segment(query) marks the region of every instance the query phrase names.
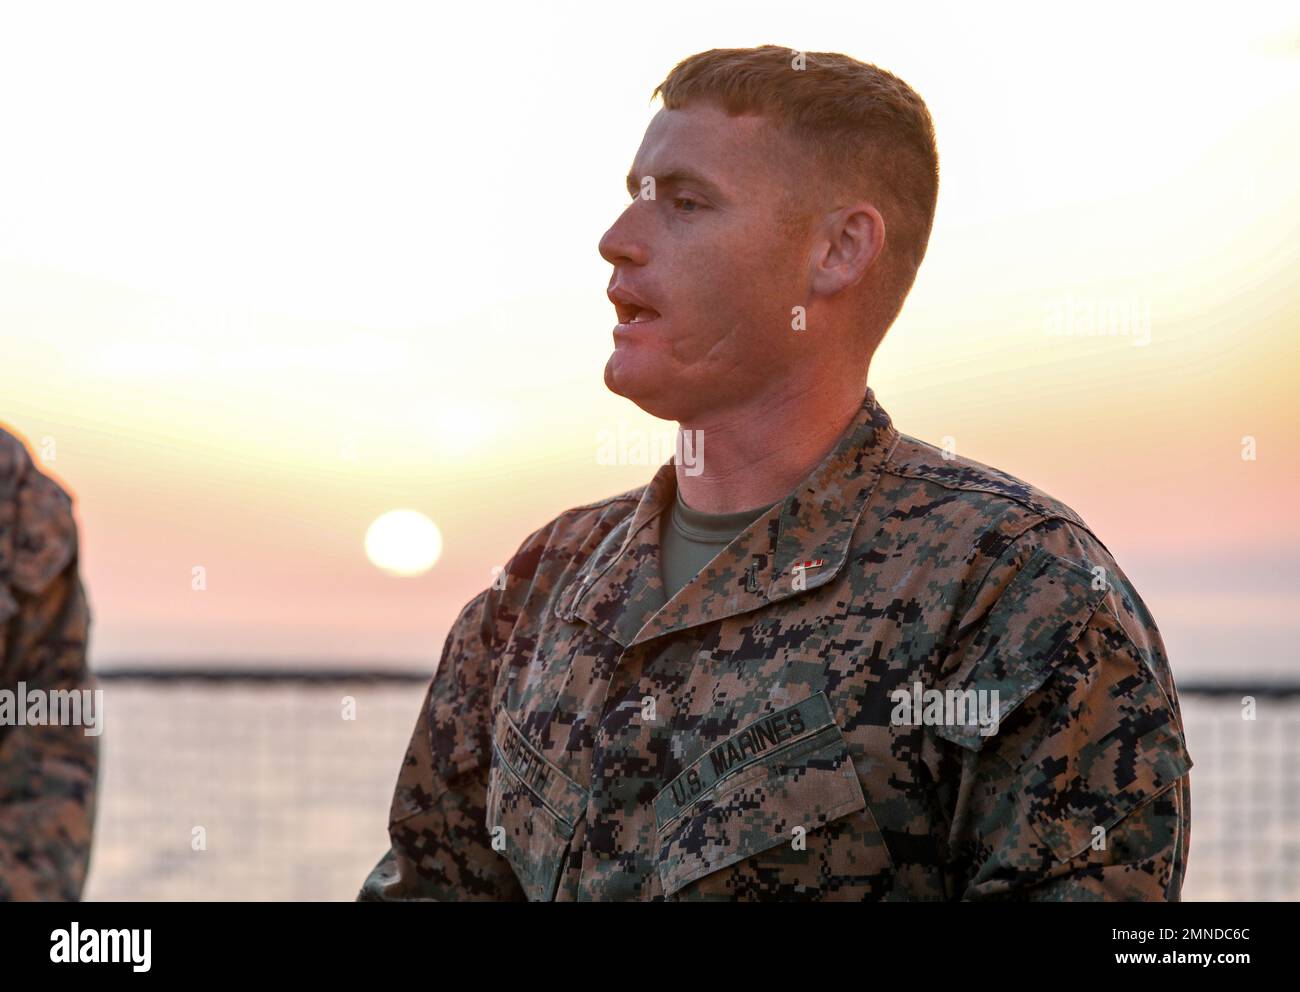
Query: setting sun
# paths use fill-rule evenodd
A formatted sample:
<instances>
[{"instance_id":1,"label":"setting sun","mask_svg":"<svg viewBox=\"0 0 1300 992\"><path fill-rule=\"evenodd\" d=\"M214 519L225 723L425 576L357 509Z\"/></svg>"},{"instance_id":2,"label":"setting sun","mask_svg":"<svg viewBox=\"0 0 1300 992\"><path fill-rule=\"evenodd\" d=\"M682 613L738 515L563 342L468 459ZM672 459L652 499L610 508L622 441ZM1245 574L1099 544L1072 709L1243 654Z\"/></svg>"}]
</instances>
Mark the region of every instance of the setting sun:
<instances>
[{"instance_id":1,"label":"setting sun","mask_svg":"<svg viewBox=\"0 0 1300 992\"><path fill-rule=\"evenodd\" d=\"M394 576L411 577L427 572L439 559L442 549L442 538L439 529L428 517L416 511L403 509L388 512L377 518L369 527L365 539L365 548L368 559L378 568Z\"/></svg>"}]
</instances>

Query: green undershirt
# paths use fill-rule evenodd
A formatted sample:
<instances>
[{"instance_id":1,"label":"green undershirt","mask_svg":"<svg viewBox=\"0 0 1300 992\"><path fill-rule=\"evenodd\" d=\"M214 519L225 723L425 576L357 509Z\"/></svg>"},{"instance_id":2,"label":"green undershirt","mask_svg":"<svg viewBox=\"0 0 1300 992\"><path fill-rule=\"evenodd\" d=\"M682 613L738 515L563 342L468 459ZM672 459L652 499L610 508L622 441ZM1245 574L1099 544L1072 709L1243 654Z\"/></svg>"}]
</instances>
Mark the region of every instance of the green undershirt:
<instances>
[{"instance_id":1,"label":"green undershirt","mask_svg":"<svg viewBox=\"0 0 1300 992\"><path fill-rule=\"evenodd\" d=\"M665 602L683 587L738 535L775 505L722 514L705 513L691 508L683 502L679 490L672 508L660 515L661 572L665 590Z\"/></svg>"}]
</instances>

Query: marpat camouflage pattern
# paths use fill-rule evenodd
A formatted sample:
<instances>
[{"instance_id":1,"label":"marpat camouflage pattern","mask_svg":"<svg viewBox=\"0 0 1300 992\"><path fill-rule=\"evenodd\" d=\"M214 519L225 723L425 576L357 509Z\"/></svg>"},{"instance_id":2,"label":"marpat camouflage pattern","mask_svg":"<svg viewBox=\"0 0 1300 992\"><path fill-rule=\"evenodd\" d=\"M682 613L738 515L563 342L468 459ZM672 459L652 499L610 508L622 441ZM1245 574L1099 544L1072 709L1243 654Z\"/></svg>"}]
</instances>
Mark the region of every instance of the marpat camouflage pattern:
<instances>
[{"instance_id":1,"label":"marpat camouflage pattern","mask_svg":"<svg viewBox=\"0 0 1300 992\"><path fill-rule=\"evenodd\" d=\"M657 514L672 504L677 480L670 461L641 489L569 510L530 536L507 565L502 586L479 593L461 612L448 638L401 768L390 814L391 848L364 883L359 899L697 900L1177 900L1187 862L1191 767L1173 677L1153 618L1103 545L1072 510L1021 481L898 433L869 389L859 414L832 452L786 499L757 520L661 609ZM928 690L998 690L995 734L970 724L899 721L892 695L919 685Z\"/></svg>"},{"instance_id":2,"label":"marpat camouflage pattern","mask_svg":"<svg viewBox=\"0 0 1300 992\"><path fill-rule=\"evenodd\" d=\"M77 537L70 497L36 468L20 440L0 429L0 690L16 691L21 682L27 693L95 689L86 661L89 611L77 567ZM80 897L88 866L94 815L99 737L87 735L81 725L14 725L0 725L0 900L74 900Z\"/></svg>"}]
</instances>

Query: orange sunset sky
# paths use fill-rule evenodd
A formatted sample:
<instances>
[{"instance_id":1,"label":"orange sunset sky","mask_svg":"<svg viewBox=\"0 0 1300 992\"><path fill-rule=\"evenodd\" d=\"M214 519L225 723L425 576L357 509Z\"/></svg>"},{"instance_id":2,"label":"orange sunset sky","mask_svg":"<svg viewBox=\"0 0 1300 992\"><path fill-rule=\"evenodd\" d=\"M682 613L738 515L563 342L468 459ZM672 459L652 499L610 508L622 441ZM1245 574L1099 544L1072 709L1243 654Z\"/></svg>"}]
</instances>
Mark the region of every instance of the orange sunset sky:
<instances>
[{"instance_id":1,"label":"orange sunset sky","mask_svg":"<svg viewBox=\"0 0 1300 992\"><path fill-rule=\"evenodd\" d=\"M1152 609L1182 678L1294 675L1300 631L1299 403L1295 390L1300 325L1300 11L1288 4L1237 4L1212 16L1173 6L1121 4L1051 12L1040 5L911 9L910 5L655 4L652 11L566 4L499 17L486 8L227 6L200 13L162 4L54 5L5 13L0 35L0 281L0 417L76 496L96 664L381 664L432 668L451 620L530 532L566 508L645 483L659 464L601 465L601 431L673 431L603 388L614 318L596 242L624 205L623 178L653 110L648 94L679 58L709 47L773 43L841 51L899 73L930 103L943 177L930 250L907 306L872 364L871 384L901 430L1025 478L1077 509L1114 553ZM403 579L374 567L363 546L371 522L401 507L434 520L444 545L432 569ZM207 589L192 589L193 567L206 569Z\"/></svg>"}]
</instances>

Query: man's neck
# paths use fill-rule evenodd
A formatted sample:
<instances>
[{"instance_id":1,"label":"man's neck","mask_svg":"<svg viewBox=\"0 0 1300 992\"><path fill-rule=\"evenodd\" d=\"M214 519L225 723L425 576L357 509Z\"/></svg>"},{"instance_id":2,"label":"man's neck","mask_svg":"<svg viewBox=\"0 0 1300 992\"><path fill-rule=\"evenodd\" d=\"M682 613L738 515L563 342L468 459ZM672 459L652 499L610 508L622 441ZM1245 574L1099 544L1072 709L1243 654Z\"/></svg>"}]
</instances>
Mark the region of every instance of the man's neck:
<instances>
[{"instance_id":1,"label":"man's neck","mask_svg":"<svg viewBox=\"0 0 1300 992\"><path fill-rule=\"evenodd\" d=\"M678 427L680 431L702 431L702 449L686 441L687 464L679 457L675 475L681 499L691 508L706 513L730 513L770 505L785 498L829 453L860 410L866 388L865 383L844 382L832 387L787 391L779 395L758 397L743 406L713 412Z\"/></svg>"}]
</instances>

